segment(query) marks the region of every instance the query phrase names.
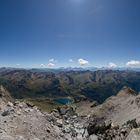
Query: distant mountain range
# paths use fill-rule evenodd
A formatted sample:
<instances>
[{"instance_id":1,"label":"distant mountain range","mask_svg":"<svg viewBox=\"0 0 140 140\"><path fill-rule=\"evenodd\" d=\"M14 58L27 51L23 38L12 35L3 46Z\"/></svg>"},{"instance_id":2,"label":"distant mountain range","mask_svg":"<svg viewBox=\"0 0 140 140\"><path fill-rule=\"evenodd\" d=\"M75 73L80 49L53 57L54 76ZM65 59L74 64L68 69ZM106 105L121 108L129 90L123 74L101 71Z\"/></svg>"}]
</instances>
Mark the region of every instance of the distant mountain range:
<instances>
[{"instance_id":1,"label":"distant mountain range","mask_svg":"<svg viewBox=\"0 0 140 140\"><path fill-rule=\"evenodd\" d=\"M130 67L119 67L115 68L103 67L100 68L96 67L68 67L52 68L21 68L5 67L1 67L0 69L0 73L2 71L6 71L21 70L29 70L33 72L52 72L57 73L61 72L74 71L90 71L105 70L112 70L127 71L135 71L140 72L140 68Z\"/></svg>"},{"instance_id":2,"label":"distant mountain range","mask_svg":"<svg viewBox=\"0 0 140 140\"><path fill-rule=\"evenodd\" d=\"M62 72L71 71L85 71L89 70L90 71L105 70L117 70L124 71L125 70L126 71L127 70L140 72L140 68L124 67L113 68L103 67L100 68L96 67L84 67L86 68L80 67L68 67L64 68L66 67L63 67L59 68L54 68L56 69L50 68L43 68L39 69L37 68L31 69L32 71L37 72L59 72L64 71Z\"/></svg>"},{"instance_id":3,"label":"distant mountain range","mask_svg":"<svg viewBox=\"0 0 140 140\"><path fill-rule=\"evenodd\" d=\"M79 70L61 71L53 72L55 71L43 71L39 69L32 69L28 70L24 69L6 68L1 68L0 71L0 84L6 87L10 92L14 98L43 97L55 98L56 97L68 97L68 96L72 97L76 100L77 100L84 97L88 98L92 100L97 100L98 102L102 102L107 98L113 95L114 95L125 85L130 87L137 91L140 91L140 72L127 70L101 70L91 71L87 70L83 71Z\"/></svg>"}]
</instances>

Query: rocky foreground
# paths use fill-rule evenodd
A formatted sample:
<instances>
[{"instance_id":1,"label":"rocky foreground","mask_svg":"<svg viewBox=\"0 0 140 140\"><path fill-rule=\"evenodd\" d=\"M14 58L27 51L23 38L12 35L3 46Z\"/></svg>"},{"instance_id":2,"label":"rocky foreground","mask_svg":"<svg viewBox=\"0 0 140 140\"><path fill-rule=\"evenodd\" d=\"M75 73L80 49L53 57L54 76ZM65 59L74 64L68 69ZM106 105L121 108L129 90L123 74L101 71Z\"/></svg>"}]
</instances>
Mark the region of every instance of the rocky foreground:
<instances>
[{"instance_id":1,"label":"rocky foreground","mask_svg":"<svg viewBox=\"0 0 140 140\"><path fill-rule=\"evenodd\" d=\"M0 140L140 140L140 97L136 92L129 88L125 87L119 92L117 96L112 97L105 101L102 105L98 105L97 107L92 107L90 113L80 116L74 107L66 106L60 107L54 110L50 113L43 113L35 106L31 104L17 101L13 100L7 90L2 86L0 86Z\"/></svg>"}]
</instances>

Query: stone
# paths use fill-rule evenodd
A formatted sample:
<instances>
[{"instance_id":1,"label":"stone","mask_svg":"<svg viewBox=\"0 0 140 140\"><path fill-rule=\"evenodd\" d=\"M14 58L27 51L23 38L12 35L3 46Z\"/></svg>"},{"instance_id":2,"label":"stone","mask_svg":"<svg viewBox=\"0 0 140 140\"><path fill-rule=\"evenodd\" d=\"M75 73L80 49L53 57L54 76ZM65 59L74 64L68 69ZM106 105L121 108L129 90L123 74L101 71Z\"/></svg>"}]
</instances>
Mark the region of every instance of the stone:
<instances>
[{"instance_id":1,"label":"stone","mask_svg":"<svg viewBox=\"0 0 140 140\"><path fill-rule=\"evenodd\" d=\"M137 97L135 100L135 102L139 109L140 107L140 97Z\"/></svg>"},{"instance_id":2,"label":"stone","mask_svg":"<svg viewBox=\"0 0 140 140\"><path fill-rule=\"evenodd\" d=\"M41 139L35 138L32 140L39 140Z\"/></svg>"},{"instance_id":3,"label":"stone","mask_svg":"<svg viewBox=\"0 0 140 140\"><path fill-rule=\"evenodd\" d=\"M106 122L97 122L99 121L95 119L95 121L90 123L88 127L87 128L88 133L89 135L96 134L100 133L101 135L103 133L107 130L111 128L111 123L107 124L104 123Z\"/></svg>"},{"instance_id":4,"label":"stone","mask_svg":"<svg viewBox=\"0 0 140 140\"><path fill-rule=\"evenodd\" d=\"M97 106L99 104L95 101L93 101L91 106L90 107L92 108Z\"/></svg>"},{"instance_id":5,"label":"stone","mask_svg":"<svg viewBox=\"0 0 140 140\"><path fill-rule=\"evenodd\" d=\"M3 116L7 116L11 114L10 113L9 110L4 111L1 115Z\"/></svg>"},{"instance_id":6,"label":"stone","mask_svg":"<svg viewBox=\"0 0 140 140\"><path fill-rule=\"evenodd\" d=\"M60 127L64 126L63 125L63 120L62 119L58 119L56 122L56 125Z\"/></svg>"},{"instance_id":7,"label":"stone","mask_svg":"<svg viewBox=\"0 0 140 140\"><path fill-rule=\"evenodd\" d=\"M78 134L77 136L77 140L83 140L83 138L81 134Z\"/></svg>"},{"instance_id":8,"label":"stone","mask_svg":"<svg viewBox=\"0 0 140 140\"><path fill-rule=\"evenodd\" d=\"M16 115L21 115L21 112L19 111L15 112L18 114Z\"/></svg>"},{"instance_id":9,"label":"stone","mask_svg":"<svg viewBox=\"0 0 140 140\"><path fill-rule=\"evenodd\" d=\"M96 135L90 135L88 140L98 140L98 136Z\"/></svg>"},{"instance_id":10,"label":"stone","mask_svg":"<svg viewBox=\"0 0 140 140\"><path fill-rule=\"evenodd\" d=\"M12 107L14 106L12 102L8 102L7 105L7 106Z\"/></svg>"},{"instance_id":11,"label":"stone","mask_svg":"<svg viewBox=\"0 0 140 140\"><path fill-rule=\"evenodd\" d=\"M32 108L32 107L36 106L34 104L30 102L26 102L27 106Z\"/></svg>"},{"instance_id":12,"label":"stone","mask_svg":"<svg viewBox=\"0 0 140 140\"><path fill-rule=\"evenodd\" d=\"M132 128L137 128L138 126L137 121L136 123L136 119L132 119L134 120L130 120L125 123L130 126Z\"/></svg>"}]
</instances>

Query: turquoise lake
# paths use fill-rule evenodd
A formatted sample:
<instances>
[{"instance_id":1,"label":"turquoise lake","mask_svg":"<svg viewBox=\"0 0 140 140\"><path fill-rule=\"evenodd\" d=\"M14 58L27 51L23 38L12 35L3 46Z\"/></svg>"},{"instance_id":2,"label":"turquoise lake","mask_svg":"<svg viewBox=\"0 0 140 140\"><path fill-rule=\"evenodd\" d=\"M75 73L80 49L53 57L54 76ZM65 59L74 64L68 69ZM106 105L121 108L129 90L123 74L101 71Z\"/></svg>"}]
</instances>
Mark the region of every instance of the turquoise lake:
<instances>
[{"instance_id":1,"label":"turquoise lake","mask_svg":"<svg viewBox=\"0 0 140 140\"><path fill-rule=\"evenodd\" d=\"M60 104L65 105L73 102L73 100L69 98L57 98L59 99L54 99L54 101Z\"/></svg>"}]
</instances>

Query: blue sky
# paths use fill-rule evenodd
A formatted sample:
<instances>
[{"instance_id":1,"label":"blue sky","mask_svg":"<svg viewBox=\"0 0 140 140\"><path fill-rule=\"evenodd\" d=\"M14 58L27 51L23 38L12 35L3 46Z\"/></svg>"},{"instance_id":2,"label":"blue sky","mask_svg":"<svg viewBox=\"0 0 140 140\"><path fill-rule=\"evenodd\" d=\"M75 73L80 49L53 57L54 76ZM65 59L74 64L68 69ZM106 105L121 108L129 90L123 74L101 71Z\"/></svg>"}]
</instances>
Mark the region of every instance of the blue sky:
<instances>
[{"instance_id":1,"label":"blue sky","mask_svg":"<svg viewBox=\"0 0 140 140\"><path fill-rule=\"evenodd\" d=\"M71 67L84 67L95 66L99 67L106 66L112 67L123 66L133 66L140 67L140 0L0 0L0 66L21 67Z\"/></svg>"}]
</instances>

